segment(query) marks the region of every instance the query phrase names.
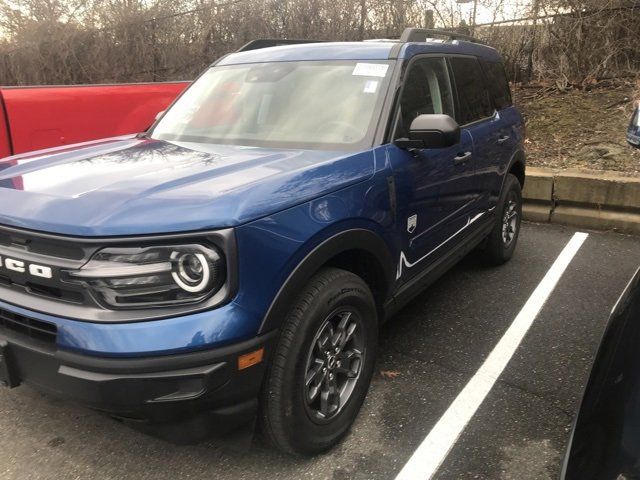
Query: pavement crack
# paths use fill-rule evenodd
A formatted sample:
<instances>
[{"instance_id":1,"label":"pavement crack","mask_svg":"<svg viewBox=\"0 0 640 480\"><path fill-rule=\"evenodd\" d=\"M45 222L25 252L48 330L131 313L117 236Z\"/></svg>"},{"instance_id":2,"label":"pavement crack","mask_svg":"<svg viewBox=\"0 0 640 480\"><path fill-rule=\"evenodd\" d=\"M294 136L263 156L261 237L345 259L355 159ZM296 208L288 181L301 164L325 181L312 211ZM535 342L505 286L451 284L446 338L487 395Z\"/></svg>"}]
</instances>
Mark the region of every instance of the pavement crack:
<instances>
[{"instance_id":1,"label":"pavement crack","mask_svg":"<svg viewBox=\"0 0 640 480\"><path fill-rule=\"evenodd\" d=\"M575 414L560 406L556 404L550 396L554 391L545 393L529 389L523 386L509 381L501 378L498 378L497 382L506 387L517 390L521 392L535 397L548 403L551 407L565 415L569 419L567 420L572 420Z\"/></svg>"},{"instance_id":2,"label":"pavement crack","mask_svg":"<svg viewBox=\"0 0 640 480\"><path fill-rule=\"evenodd\" d=\"M423 363L432 364L442 369L456 374L463 375L468 375L472 376L475 372L468 370L460 369L444 363L432 358L430 359L424 359L419 356L415 356L398 350L392 347L387 347L388 353L394 354L408 359L417 362Z\"/></svg>"}]
</instances>

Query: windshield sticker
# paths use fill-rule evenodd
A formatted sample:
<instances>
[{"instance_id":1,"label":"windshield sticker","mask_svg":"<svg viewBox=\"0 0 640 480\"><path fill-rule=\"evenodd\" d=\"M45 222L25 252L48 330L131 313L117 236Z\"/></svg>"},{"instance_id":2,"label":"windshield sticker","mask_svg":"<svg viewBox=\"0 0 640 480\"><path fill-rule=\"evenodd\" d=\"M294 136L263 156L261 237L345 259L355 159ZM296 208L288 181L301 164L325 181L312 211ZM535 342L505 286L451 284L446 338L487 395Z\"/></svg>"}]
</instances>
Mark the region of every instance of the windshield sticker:
<instances>
[{"instance_id":1,"label":"windshield sticker","mask_svg":"<svg viewBox=\"0 0 640 480\"><path fill-rule=\"evenodd\" d=\"M372 94L376 92L378 87L379 81L375 80L367 80L365 83L363 92Z\"/></svg>"},{"instance_id":2,"label":"windshield sticker","mask_svg":"<svg viewBox=\"0 0 640 480\"><path fill-rule=\"evenodd\" d=\"M357 76L366 76L381 77L385 77L388 69L388 65L386 64L359 63L358 63L357 63L353 71L352 75Z\"/></svg>"}]
</instances>

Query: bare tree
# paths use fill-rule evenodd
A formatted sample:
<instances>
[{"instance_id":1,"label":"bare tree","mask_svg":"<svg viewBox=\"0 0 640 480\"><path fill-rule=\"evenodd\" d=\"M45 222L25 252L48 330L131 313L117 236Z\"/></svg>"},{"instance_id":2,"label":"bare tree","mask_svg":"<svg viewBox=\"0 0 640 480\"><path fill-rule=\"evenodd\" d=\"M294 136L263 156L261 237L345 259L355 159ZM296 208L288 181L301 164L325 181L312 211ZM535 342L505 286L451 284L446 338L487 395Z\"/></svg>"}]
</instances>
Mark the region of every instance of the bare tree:
<instances>
[{"instance_id":1,"label":"bare tree","mask_svg":"<svg viewBox=\"0 0 640 480\"><path fill-rule=\"evenodd\" d=\"M397 37L407 25L454 29L471 20L454 0L64 0L5 0L0 6L0 84L11 85L40 84L63 84L191 79L216 58L255 38L317 38L331 40L354 40ZM500 21L505 15L505 0L479 0L479 4L492 12L493 21L475 29L475 33L500 50L506 58L510 76L515 80L546 79L557 83L561 87L571 84L584 85L603 77L637 74L640 70L640 3L636 0L512 0L507 3L512 21Z\"/></svg>"}]
</instances>

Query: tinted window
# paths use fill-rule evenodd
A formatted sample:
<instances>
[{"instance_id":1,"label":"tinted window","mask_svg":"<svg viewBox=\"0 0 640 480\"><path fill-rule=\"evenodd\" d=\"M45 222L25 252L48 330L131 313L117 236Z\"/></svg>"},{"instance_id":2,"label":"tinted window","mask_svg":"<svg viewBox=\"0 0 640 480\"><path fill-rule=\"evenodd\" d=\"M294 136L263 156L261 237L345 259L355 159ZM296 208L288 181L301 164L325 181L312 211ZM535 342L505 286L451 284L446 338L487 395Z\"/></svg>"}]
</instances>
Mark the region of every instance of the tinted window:
<instances>
[{"instance_id":1,"label":"tinted window","mask_svg":"<svg viewBox=\"0 0 640 480\"><path fill-rule=\"evenodd\" d=\"M511 93L505 72L503 64L499 62L483 62L483 65L487 79L489 88L494 100L495 105L498 110L508 107L512 105Z\"/></svg>"},{"instance_id":2,"label":"tinted window","mask_svg":"<svg viewBox=\"0 0 640 480\"><path fill-rule=\"evenodd\" d=\"M415 61L411 66L407 74L400 104L400 118L398 127L396 131L396 138L406 137L411 123L419 114L446 114L453 117L454 113L452 93L446 62L443 58L429 58Z\"/></svg>"},{"instance_id":3,"label":"tinted window","mask_svg":"<svg viewBox=\"0 0 640 480\"><path fill-rule=\"evenodd\" d=\"M477 59L454 57L450 59L452 67L459 101L459 111L456 119L459 124L463 125L492 115L493 110L488 92L484 84L482 69Z\"/></svg>"}]
</instances>

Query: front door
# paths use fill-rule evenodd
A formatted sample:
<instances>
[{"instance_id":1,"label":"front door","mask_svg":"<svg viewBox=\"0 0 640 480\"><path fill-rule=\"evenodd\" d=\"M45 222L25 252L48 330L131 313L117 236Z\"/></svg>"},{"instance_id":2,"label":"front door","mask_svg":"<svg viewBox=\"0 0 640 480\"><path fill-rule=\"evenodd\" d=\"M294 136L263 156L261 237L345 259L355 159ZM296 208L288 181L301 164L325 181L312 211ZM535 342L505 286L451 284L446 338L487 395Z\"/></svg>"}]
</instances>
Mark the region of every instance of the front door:
<instances>
[{"instance_id":1,"label":"front door","mask_svg":"<svg viewBox=\"0 0 640 480\"><path fill-rule=\"evenodd\" d=\"M399 148L392 144L387 147L388 156L395 179L398 204L397 217L397 227L402 251L399 260L397 279L404 283L445 253L458 241L458 234L473 220L477 193L474 189L474 151L472 137L468 131L463 131L460 142L452 147L440 149L424 149L411 152ZM406 137L412 120L420 114L447 114L454 117L454 97L446 60L438 57L425 57L412 62L406 75L400 100L398 120L393 138Z\"/></svg>"}]
</instances>

